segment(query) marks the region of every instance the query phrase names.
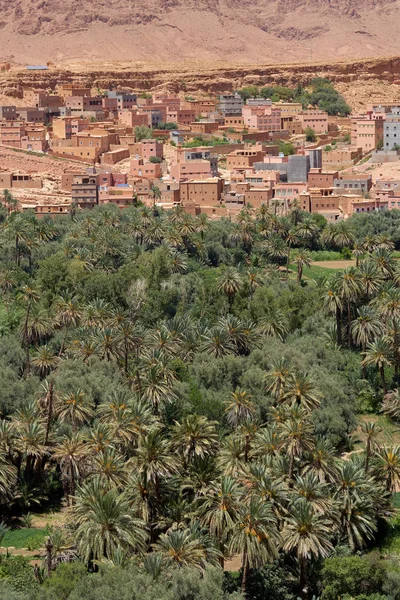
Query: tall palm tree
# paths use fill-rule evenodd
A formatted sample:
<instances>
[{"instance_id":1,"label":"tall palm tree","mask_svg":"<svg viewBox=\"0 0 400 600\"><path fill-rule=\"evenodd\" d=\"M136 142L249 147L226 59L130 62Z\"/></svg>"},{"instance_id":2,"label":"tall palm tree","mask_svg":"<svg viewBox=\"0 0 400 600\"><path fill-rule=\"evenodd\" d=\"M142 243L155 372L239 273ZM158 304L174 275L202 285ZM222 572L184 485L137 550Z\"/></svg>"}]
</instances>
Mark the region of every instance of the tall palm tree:
<instances>
[{"instance_id":1,"label":"tall palm tree","mask_svg":"<svg viewBox=\"0 0 400 600\"><path fill-rule=\"evenodd\" d=\"M172 432L172 448L176 450L183 458L186 465L196 457L204 458L208 456L212 456L216 454L218 447L218 438L215 426L216 422L209 421L206 417L200 415L192 414L183 418L181 422L175 422Z\"/></svg>"},{"instance_id":2,"label":"tall palm tree","mask_svg":"<svg viewBox=\"0 0 400 600\"><path fill-rule=\"evenodd\" d=\"M231 393L230 400L225 401L225 412L228 423L234 428L236 429L241 422L252 417L255 412L255 406L251 401L251 397L245 390L237 389Z\"/></svg>"},{"instance_id":3,"label":"tall palm tree","mask_svg":"<svg viewBox=\"0 0 400 600\"><path fill-rule=\"evenodd\" d=\"M387 391L385 376L385 366L390 366L392 363L390 348L387 342L383 339L379 339L369 344L368 344L363 361L363 365L367 366L371 365L376 366L380 375L383 391L385 395Z\"/></svg>"},{"instance_id":4,"label":"tall palm tree","mask_svg":"<svg viewBox=\"0 0 400 600\"><path fill-rule=\"evenodd\" d=\"M370 459L380 447L377 440L378 437L382 431L381 427L377 423L371 422L363 422L361 425L361 432L365 435L366 439L366 446L365 451L366 455L365 462L365 472L368 473L369 469L369 465Z\"/></svg>"},{"instance_id":5,"label":"tall palm tree","mask_svg":"<svg viewBox=\"0 0 400 600\"><path fill-rule=\"evenodd\" d=\"M82 390L78 389L73 392L63 395L60 400L61 400L57 413L57 417L61 423L66 422L71 424L75 432L78 427L90 421L93 415L93 403L87 398L85 393Z\"/></svg>"},{"instance_id":6,"label":"tall palm tree","mask_svg":"<svg viewBox=\"0 0 400 600\"><path fill-rule=\"evenodd\" d=\"M299 579L299 586L301 595L307 596L306 583L306 570L307 562L312 559L327 558L333 549L331 540L334 529L332 519L327 518L323 512L316 511L312 504L305 499L300 499L291 505L288 515L285 520L282 532L283 550L288 553L294 553L298 561L300 574Z\"/></svg>"},{"instance_id":7,"label":"tall palm tree","mask_svg":"<svg viewBox=\"0 0 400 600\"><path fill-rule=\"evenodd\" d=\"M239 291L242 285L242 281L240 275L237 270L233 267L225 267L221 272L217 280L217 287L218 291L222 292L226 295L228 299L229 311L231 311L232 306L234 299L236 295Z\"/></svg>"},{"instance_id":8,"label":"tall palm tree","mask_svg":"<svg viewBox=\"0 0 400 600\"><path fill-rule=\"evenodd\" d=\"M361 346L363 352L366 353L366 346L382 335L385 327L379 318L379 314L375 308L368 306L361 306L357 311L358 315L356 319L352 321L350 330L353 341L357 346ZM363 371L363 378L366 379L366 371L365 364L362 365Z\"/></svg>"},{"instance_id":9,"label":"tall palm tree","mask_svg":"<svg viewBox=\"0 0 400 600\"><path fill-rule=\"evenodd\" d=\"M212 536L218 540L221 556L220 563L223 569L224 561L225 543L229 536L230 532L235 525L238 517L238 511L242 494L242 490L237 482L234 478L227 476L223 476L220 481L212 486L204 497L200 499L200 503L199 510L201 518L201 523L206 526Z\"/></svg>"},{"instance_id":10,"label":"tall palm tree","mask_svg":"<svg viewBox=\"0 0 400 600\"><path fill-rule=\"evenodd\" d=\"M288 379L285 392L282 397L282 401L291 404L296 405L308 411L310 411L316 408L320 405L321 394L316 388L314 379L309 374L296 370L293 374L293 376Z\"/></svg>"},{"instance_id":11,"label":"tall palm tree","mask_svg":"<svg viewBox=\"0 0 400 600\"><path fill-rule=\"evenodd\" d=\"M395 371L395 377L398 377L400 370L400 333L399 329L400 317L400 289L392 286L383 292L376 300L376 304L379 310L386 321L387 324L390 324L393 330L393 348Z\"/></svg>"},{"instance_id":12,"label":"tall palm tree","mask_svg":"<svg viewBox=\"0 0 400 600\"><path fill-rule=\"evenodd\" d=\"M312 451L314 446L314 441L312 435L313 428L305 413L292 416L280 423L280 432L283 445L289 457L289 467L288 474L289 484L292 485L295 459L300 458L308 452Z\"/></svg>"},{"instance_id":13,"label":"tall palm tree","mask_svg":"<svg viewBox=\"0 0 400 600\"><path fill-rule=\"evenodd\" d=\"M284 393L293 374L292 367L286 358L282 358L275 364L271 365L270 369L265 376L265 383L266 391L272 395L278 401L280 401Z\"/></svg>"},{"instance_id":14,"label":"tall palm tree","mask_svg":"<svg viewBox=\"0 0 400 600\"><path fill-rule=\"evenodd\" d=\"M302 280L304 267L310 267L311 265L311 257L310 253L306 250L305 249L303 250L299 250L296 255L295 259L297 267L297 281L300 283Z\"/></svg>"},{"instance_id":15,"label":"tall palm tree","mask_svg":"<svg viewBox=\"0 0 400 600\"><path fill-rule=\"evenodd\" d=\"M117 548L138 552L144 550L147 538L143 521L135 517L132 513L125 495L120 493L116 487L106 491L98 480L94 479L82 485L78 490L76 498L76 504L73 510L72 517L76 530L74 535L79 555L86 564L106 558L111 558Z\"/></svg>"},{"instance_id":16,"label":"tall palm tree","mask_svg":"<svg viewBox=\"0 0 400 600\"><path fill-rule=\"evenodd\" d=\"M361 291L361 284L359 275L357 269L354 267L350 267L345 269L336 276L335 284L337 285L337 289L343 303L347 308L347 338L349 343L351 343L351 324L352 304L359 298Z\"/></svg>"},{"instance_id":17,"label":"tall palm tree","mask_svg":"<svg viewBox=\"0 0 400 600\"><path fill-rule=\"evenodd\" d=\"M247 579L249 568L259 568L267 562L271 562L276 559L281 540L276 516L272 509L271 503L265 502L251 496L248 503L240 505L235 526L232 531L229 543L228 548L231 553L239 553L242 557L242 579L241 588L243 593L246 594L247 583Z\"/></svg>"},{"instance_id":18,"label":"tall palm tree","mask_svg":"<svg viewBox=\"0 0 400 600\"><path fill-rule=\"evenodd\" d=\"M74 501L77 483L79 483L83 475L88 457L88 447L84 441L80 433L73 433L70 435L63 436L54 448L52 455L53 459L59 464L61 471L65 497L67 502Z\"/></svg>"},{"instance_id":19,"label":"tall palm tree","mask_svg":"<svg viewBox=\"0 0 400 600\"><path fill-rule=\"evenodd\" d=\"M385 395L382 404L381 408L383 412L387 414L396 421L400 421L400 397L399 390L396 388Z\"/></svg>"},{"instance_id":20,"label":"tall palm tree","mask_svg":"<svg viewBox=\"0 0 400 600\"><path fill-rule=\"evenodd\" d=\"M193 536L190 529L171 529L167 532L161 534L157 542L152 545L155 552L160 554L164 560L167 567L173 567L177 568L186 567L191 567L198 568L202 570L206 567L207 563L217 565L218 563L219 553L213 552L214 558L213 562L207 561L203 540Z\"/></svg>"},{"instance_id":21,"label":"tall palm tree","mask_svg":"<svg viewBox=\"0 0 400 600\"><path fill-rule=\"evenodd\" d=\"M33 286L27 284L23 284L18 292L18 298L23 301L26 307L26 310L23 328L23 339L25 347L26 357L25 373L28 375L30 371L29 339L28 331L28 327L30 315L32 307L35 303L39 301L40 295L39 290Z\"/></svg>"},{"instance_id":22,"label":"tall palm tree","mask_svg":"<svg viewBox=\"0 0 400 600\"><path fill-rule=\"evenodd\" d=\"M336 328L337 344L339 348L342 344L342 321L343 301L340 289L339 281L338 277L334 277L328 279L324 286L322 293L322 301L325 311L335 316L336 322Z\"/></svg>"},{"instance_id":23,"label":"tall palm tree","mask_svg":"<svg viewBox=\"0 0 400 600\"><path fill-rule=\"evenodd\" d=\"M60 296L56 299L54 307L55 313L55 325L61 328L65 328L65 333L61 345L60 352L60 356L64 351L66 338L70 328L73 327L77 327L83 315L83 310L80 305L77 297L65 295L66 296Z\"/></svg>"},{"instance_id":24,"label":"tall palm tree","mask_svg":"<svg viewBox=\"0 0 400 600\"><path fill-rule=\"evenodd\" d=\"M379 474L385 481L387 491L393 492L400 483L400 446L396 445L391 448L385 447L381 448L375 455L376 469Z\"/></svg>"},{"instance_id":25,"label":"tall palm tree","mask_svg":"<svg viewBox=\"0 0 400 600\"><path fill-rule=\"evenodd\" d=\"M46 378L52 370L56 368L59 362L59 357L55 355L47 345L45 345L40 347L31 362L33 366L37 371L42 379Z\"/></svg>"}]
</instances>

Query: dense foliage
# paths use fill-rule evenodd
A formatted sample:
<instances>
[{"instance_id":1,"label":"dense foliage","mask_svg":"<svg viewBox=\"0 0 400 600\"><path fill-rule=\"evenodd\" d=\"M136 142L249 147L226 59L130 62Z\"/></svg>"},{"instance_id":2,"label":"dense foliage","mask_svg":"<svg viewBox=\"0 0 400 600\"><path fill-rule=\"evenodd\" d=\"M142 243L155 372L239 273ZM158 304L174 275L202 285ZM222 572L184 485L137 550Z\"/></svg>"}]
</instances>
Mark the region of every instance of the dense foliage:
<instances>
[{"instance_id":1,"label":"dense foliage","mask_svg":"<svg viewBox=\"0 0 400 600\"><path fill-rule=\"evenodd\" d=\"M218 598L222 600L270 598L281 600L321 593L328 600L332 589L342 590L339 575L355 552L363 552L379 540L382 524L392 513L391 496L400 481L400 449L380 443L378 425L363 422L364 445L348 456L359 410L384 410L395 419L400 418L400 399L396 391L387 393L398 380L400 363L400 271L393 255L394 241L381 233L388 218L396 230L400 214L375 215L329 226L323 218L302 213L294 201L290 216L280 216L281 202L256 210L244 208L237 221L209 222L205 216L192 217L178 208L169 212L139 206L120 211L112 205L73 214L69 220L39 220L31 213L8 212L10 200L1 212L0 315L2 392L0 398L0 514L8 528L30 519L28 513L61 504L68 507L66 525L50 530L43 549L43 568L34 570L24 557L0 557L0 597L11 600L78 599ZM325 278L306 276L313 254L324 249L353 254L358 264ZM360 594L392 597L380 580ZM242 565L238 576L222 574L232 555ZM397 572L384 566L390 576L396 582ZM334 560L342 561L340 568L329 568Z\"/></svg>"},{"instance_id":2,"label":"dense foliage","mask_svg":"<svg viewBox=\"0 0 400 600\"><path fill-rule=\"evenodd\" d=\"M334 87L330 80L325 78L314 78L306 88L299 85L294 88L282 86L266 86L260 88L256 86L247 86L237 91L245 100L249 98L256 97L268 98L275 102L283 101L286 102L298 102L302 104L303 108L307 108L311 105L325 111L330 115L348 116L351 112L351 109L339 92Z\"/></svg>"}]
</instances>

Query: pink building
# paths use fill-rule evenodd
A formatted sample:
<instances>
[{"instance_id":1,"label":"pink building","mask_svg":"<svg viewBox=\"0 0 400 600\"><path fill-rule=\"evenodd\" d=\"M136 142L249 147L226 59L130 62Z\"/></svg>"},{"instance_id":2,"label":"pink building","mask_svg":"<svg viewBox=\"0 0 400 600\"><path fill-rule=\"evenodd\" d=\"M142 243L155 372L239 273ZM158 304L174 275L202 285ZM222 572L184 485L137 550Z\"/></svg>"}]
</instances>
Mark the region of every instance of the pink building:
<instances>
[{"instance_id":1,"label":"pink building","mask_svg":"<svg viewBox=\"0 0 400 600\"><path fill-rule=\"evenodd\" d=\"M168 111L166 117L166 122L174 123L185 125L190 125L195 119L196 115L195 110L189 109L174 109L176 108L170 109L168 106Z\"/></svg>"},{"instance_id":2,"label":"pink building","mask_svg":"<svg viewBox=\"0 0 400 600\"><path fill-rule=\"evenodd\" d=\"M308 126L317 134L323 134L328 132L328 114L324 111L317 109L309 109L299 113L298 118L302 124L303 133Z\"/></svg>"},{"instance_id":3,"label":"pink building","mask_svg":"<svg viewBox=\"0 0 400 600\"><path fill-rule=\"evenodd\" d=\"M187 162L181 162L177 164L171 166L170 171L171 176L174 180L179 181L184 181L194 179L206 179L212 177L212 174L210 161L206 160L191 160Z\"/></svg>"},{"instance_id":4,"label":"pink building","mask_svg":"<svg viewBox=\"0 0 400 600\"><path fill-rule=\"evenodd\" d=\"M245 127L261 131L281 131L281 112L280 108L269 106L252 106L246 105L242 107L242 114Z\"/></svg>"},{"instance_id":5,"label":"pink building","mask_svg":"<svg viewBox=\"0 0 400 600\"><path fill-rule=\"evenodd\" d=\"M143 125L148 126L149 122L149 118L147 113L140 113L135 110L118 110L118 120L121 124L126 125L130 127L142 126Z\"/></svg>"},{"instance_id":6,"label":"pink building","mask_svg":"<svg viewBox=\"0 0 400 600\"><path fill-rule=\"evenodd\" d=\"M160 179L162 175L161 168L159 163L144 163L143 159L132 158L130 164L130 173L136 177L147 179Z\"/></svg>"}]
</instances>

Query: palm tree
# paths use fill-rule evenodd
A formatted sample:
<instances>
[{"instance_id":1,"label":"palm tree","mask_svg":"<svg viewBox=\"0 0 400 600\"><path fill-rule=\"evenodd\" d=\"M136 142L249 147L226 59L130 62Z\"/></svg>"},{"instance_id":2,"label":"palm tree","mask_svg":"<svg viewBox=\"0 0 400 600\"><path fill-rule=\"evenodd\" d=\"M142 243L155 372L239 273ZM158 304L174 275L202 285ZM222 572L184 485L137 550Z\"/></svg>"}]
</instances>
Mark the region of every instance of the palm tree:
<instances>
[{"instance_id":1,"label":"palm tree","mask_svg":"<svg viewBox=\"0 0 400 600\"><path fill-rule=\"evenodd\" d=\"M19 213L14 212L8 218L5 225L7 233L13 238L15 245L15 261L18 268L20 266L21 250L20 246L22 241L24 241L29 234L30 230L29 224L24 215Z\"/></svg>"},{"instance_id":2,"label":"palm tree","mask_svg":"<svg viewBox=\"0 0 400 600\"><path fill-rule=\"evenodd\" d=\"M177 473L179 469L179 462L177 457L172 453L170 443L164 436L162 430L158 428L154 428L144 435L139 436L137 448L135 452L135 456L131 459L132 465L138 474L142 474L146 483L150 483L154 485L155 495L157 503L161 505L161 485L162 481Z\"/></svg>"},{"instance_id":3,"label":"palm tree","mask_svg":"<svg viewBox=\"0 0 400 600\"><path fill-rule=\"evenodd\" d=\"M358 309L358 315L356 319L352 321L350 330L353 341L358 346L360 346L365 354L367 345L383 334L384 328L378 313L374 308L367 305L368 306L363 306ZM362 365L363 371L363 378L366 379L366 371L365 364Z\"/></svg>"},{"instance_id":4,"label":"palm tree","mask_svg":"<svg viewBox=\"0 0 400 600\"><path fill-rule=\"evenodd\" d=\"M4 189L3 192L3 201L6 208L7 208L8 214L10 214L12 210L16 208L18 206L18 202L16 199L8 189Z\"/></svg>"},{"instance_id":5,"label":"palm tree","mask_svg":"<svg viewBox=\"0 0 400 600\"><path fill-rule=\"evenodd\" d=\"M381 381L384 394L388 393L387 392L385 376L385 366L390 366L392 363L390 349L388 343L383 339L379 339L368 344L362 364L366 366L372 365L377 367L381 378Z\"/></svg>"},{"instance_id":6,"label":"palm tree","mask_svg":"<svg viewBox=\"0 0 400 600\"><path fill-rule=\"evenodd\" d=\"M83 315L83 311L76 296L65 296L61 296L57 298L54 306L55 312L55 322L58 327L65 327L65 333L62 341L59 356L64 352L66 338L70 327L77 327Z\"/></svg>"},{"instance_id":7,"label":"palm tree","mask_svg":"<svg viewBox=\"0 0 400 600\"><path fill-rule=\"evenodd\" d=\"M353 245L352 255L355 257L356 261L356 265L357 269L359 267L360 259L365 253L365 247L363 242L358 240L356 240Z\"/></svg>"},{"instance_id":8,"label":"palm tree","mask_svg":"<svg viewBox=\"0 0 400 600\"><path fill-rule=\"evenodd\" d=\"M292 377L289 378L286 387L286 391L282 397L282 401L301 407L308 411L317 408L320 404L321 393L315 388L315 383L313 379L309 374L298 371L295 371Z\"/></svg>"},{"instance_id":9,"label":"palm tree","mask_svg":"<svg viewBox=\"0 0 400 600\"><path fill-rule=\"evenodd\" d=\"M219 358L234 353L234 347L232 343L228 332L224 328L216 326L211 329L204 331L202 335L202 343L199 349L202 351L212 355L216 358Z\"/></svg>"},{"instance_id":10,"label":"palm tree","mask_svg":"<svg viewBox=\"0 0 400 600\"><path fill-rule=\"evenodd\" d=\"M376 469L379 476L385 479L386 487L387 491L393 492L400 483L400 446L395 445L391 448L385 447L381 448L376 454L375 457Z\"/></svg>"},{"instance_id":11,"label":"palm tree","mask_svg":"<svg viewBox=\"0 0 400 600\"><path fill-rule=\"evenodd\" d=\"M27 284L23 284L20 289L18 293L18 298L24 302L26 306L26 310L24 323L23 328L23 340L25 345L26 359L25 372L27 376L30 371L29 341L28 328L29 320L31 311L33 304L39 301L40 295L38 290L34 287Z\"/></svg>"},{"instance_id":12,"label":"palm tree","mask_svg":"<svg viewBox=\"0 0 400 600\"><path fill-rule=\"evenodd\" d=\"M312 435L313 428L305 413L301 414L291 416L280 424L280 433L283 445L289 457L289 469L288 474L289 484L292 485L293 479L294 466L295 458L299 458L308 452L312 451L314 446L314 441Z\"/></svg>"},{"instance_id":13,"label":"palm tree","mask_svg":"<svg viewBox=\"0 0 400 600\"><path fill-rule=\"evenodd\" d=\"M400 421L400 395L398 389L396 389L386 394L385 395L382 404L381 408L383 412L387 414L396 421Z\"/></svg>"},{"instance_id":14,"label":"palm tree","mask_svg":"<svg viewBox=\"0 0 400 600\"><path fill-rule=\"evenodd\" d=\"M53 459L59 464L62 476L65 497L68 505L70 500L74 503L77 482L79 483L83 475L85 469L85 465L88 457L88 448L84 441L80 433L74 433L62 437L55 447L52 454Z\"/></svg>"},{"instance_id":15,"label":"palm tree","mask_svg":"<svg viewBox=\"0 0 400 600\"><path fill-rule=\"evenodd\" d=\"M75 432L77 427L89 422L93 415L93 406L92 402L88 400L85 393L81 390L77 389L76 391L66 394L61 397L61 402L56 415L61 423L66 422L71 424Z\"/></svg>"},{"instance_id":16,"label":"palm tree","mask_svg":"<svg viewBox=\"0 0 400 600\"><path fill-rule=\"evenodd\" d=\"M59 357L54 354L46 344L38 349L36 356L33 358L31 362L33 366L37 371L42 379L46 378L52 370L56 368L59 362Z\"/></svg>"},{"instance_id":17,"label":"palm tree","mask_svg":"<svg viewBox=\"0 0 400 600\"><path fill-rule=\"evenodd\" d=\"M270 369L265 376L265 381L266 391L272 394L277 401L280 401L287 387L289 381L293 374L290 363L285 358L281 358L276 364L272 365Z\"/></svg>"},{"instance_id":18,"label":"palm tree","mask_svg":"<svg viewBox=\"0 0 400 600\"><path fill-rule=\"evenodd\" d=\"M242 283L241 277L237 271L234 267L225 267L221 272L217 280L217 287L218 291L223 292L227 296L228 300L229 307L229 311L231 311L232 305L235 297L241 287Z\"/></svg>"},{"instance_id":19,"label":"palm tree","mask_svg":"<svg viewBox=\"0 0 400 600\"><path fill-rule=\"evenodd\" d=\"M224 549L225 543L238 518L238 512L242 491L237 481L231 477L227 476L223 476L219 484L214 484L211 489L207 490L207 494L200 500L200 507L201 523L206 526L212 536L218 540L221 557L220 564L223 569L224 565Z\"/></svg>"},{"instance_id":20,"label":"palm tree","mask_svg":"<svg viewBox=\"0 0 400 600\"><path fill-rule=\"evenodd\" d=\"M237 430L239 423L251 418L255 412L255 406L251 401L251 396L244 390L238 389L231 393L231 398L225 402L226 407L225 412L228 423Z\"/></svg>"},{"instance_id":21,"label":"palm tree","mask_svg":"<svg viewBox=\"0 0 400 600\"><path fill-rule=\"evenodd\" d=\"M134 551L143 551L145 547L147 536L144 526L144 522L133 515L125 495L120 493L116 487L106 491L101 485L98 480L94 479L80 486L76 498L76 503L72 515L73 522L76 526L75 540L79 554L86 564L106 558L112 558L113 554L117 548Z\"/></svg>"},{"instance_id":22,"label":"palm tree","mask_svg":"<svg viewBox=\"0 0 400 600\"><path fill-rule=\"evenodd\" d=\"M0 501L3 505L9 496L12 489L16 482L17 478L17 470L14 465L11 464L1 456L0 461Z\"/></svg>"},{"instance_id":23,"label":"palm tree","mask_svg":"<svg viewBox=\"0 0 400 600\"><path fill-rule=\"evenodd\" d=\"M383 292L376 300L376 304L379 310L386 321L386 323L391 325L393 329L393 342L395 373L396 380L400 370L400 349L399 328L398 324L400 321L400 290L392 286Z\"/></svg>"},{"instance_id":24,"label":"palm tree","mask_svg":"<svg viewBox=\"0 0 400 600\"><path fill-rule=\"evenodd\" d=\"M343 300L340 291L339 281L337 277L331 278L325 283L322 294L322 300L324 309L329 313L335 316L336 322L336 328L337 344L339 348L342 344L342 322Z\"/></svg>"},{"instance_id":25,"label":"palm tree","mask_svg":"<svg viewBox=\"0 0 400 600\"><path fill-rule=\"evenodd\" d=\"M274 308L273 306L267 309L266 313L258 322L257 330L263 335L276 338L283 342L289 330L289 321L284 312Z\"/></svg>"},{"instance_id":26,"label":"palm tree","mask_svg":"<svg viewBox=\"0 0 400 600\"><path fill-rule=\"evenodd\" d=\"M297 267L297 281L300 283L302 280L304 267L310 267L311 265L311 257L310 253L306 250L299 250L296 255L295 259Z\"/></svg>"},{"instance_id":27,"label":"palm tree","mask_svg":"<svg viewBox=\"0 0 400 600\"><path fill-rule=\"evenodd\" d=\"M249 300L252 301L255 291L265 283L258 269L252 267L246 270L245 277L245 281L249 289Z\"/></svg>"},{"instance_id":28,"label":"palm tree","mask_svg":"<svg viewBox=\"0 0 400 600\"><path fill-rule=\"evenodd\" d=\"M380 447L377 441L377 438L382 431L381 427L377 423L369 422L363 422L361 425L361 432L365 435L366 439L366 446L365 450L366 454L365 463L365 473L368 473L369 467L369 463L371 456L373 456L377 450L379 451Z\"/></svg>"},{"instance_id":29,"label":"palm tree","mask_svg":"<svg viewBox=\"0 0 400 600\"><path fill-rule=\"evenodd\" d=\"M291 229L288 233L285 240L287 245L288 250L287 251L287 263L286 268L287 276L289 272L290 260L290 255L292 246L299 244L300 240L296 229Z\"/></svg>"},{"instance_id":30,"label":"palm tree","mask_svg":"<svg viewBox=\"0 0 400 600\"><path fill-rule=\"evenodd\" d=\"M300 572L299 581L300 594L307 596L306 585L306 571L307 561L313 559L326 558L333 551L333 546L330 540L334 531L333 523L331 519L327 518L323 512L316 511L310 502L305 499L300 499L291 505L288 515L285 520L282 532L283 550L288 553L294 553L297 558Z\"/></svg>"},{"instance_id":31,"label":"palm tree","mask_svg":"<svg viewBox=\"0 0 400 600\"><path fill-rule=\"evenodd\" d=\"M177 568L186 567L193 567L203 570L207 564L218 565L219 552L214 552L212 547L209 548L212 552L213 560L207 560L207 550L209 549L204 547L203 539L200 537L194 537L190 529L171 529L167 532L161 534L158 541L152 545L155 552L160 554L164 560L167 567L173 567Z\"/></svg>"},{"instance_id":32,"label":"palm tree","mask_svg":"<svg viewBox=\"0 0 400 600\"><path fill-rule=\"evenodd\" d=\"M355 267L350 267L343 270L343 272L338 274L335 279L335 283L339 295L344 305L347 306L347 338L350 345L351 342L351 309L352 305L359 297L361 290L361 286L359 274Z\"/></svg>"},{"instance_id":33,"label":"palm tree","mask_svg":"<svg viewBox=\"0 0 400 600\"><path fill-rule=\"evenodd\" d=\"M271 562L276 559L281 540L276 516L272 509L271 503L263 501L254 497L250 497L249 501L245 504L242 503L239 507L236 524L232 531L229 543L228 548L231 553L239 553L242 557L242 577L241 590L244 595L246 592L248 572L249 568L259 568L267 562Z\"/></svg>"},{"instance_id":34,"label":"palm tree","mask_svg":"<svg viewBox=\"0 0 400 600\"><path fill-rule=\"evenodd\" d=\"M184 463L186 465L196 457L204 458L208 456L212 456L216 454L218 447L218 438L215 427L217 422L210 421L205 417L200 415L192 414L183 418L181 422L175 422L172 432L172 449L176 450L179 454L183 456Z\"/></svg>"}]
</instances>

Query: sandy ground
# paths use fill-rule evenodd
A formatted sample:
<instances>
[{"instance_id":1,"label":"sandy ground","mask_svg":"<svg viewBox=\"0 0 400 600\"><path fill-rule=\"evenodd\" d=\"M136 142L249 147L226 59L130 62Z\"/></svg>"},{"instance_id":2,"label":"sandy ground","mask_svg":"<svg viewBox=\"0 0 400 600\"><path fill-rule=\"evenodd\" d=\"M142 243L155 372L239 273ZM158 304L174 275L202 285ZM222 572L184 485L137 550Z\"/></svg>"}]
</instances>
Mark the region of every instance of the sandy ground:
<instances>
[{"instance_id":1,"label":"sandy ground","mask_svg":"<svg viewBox=\"0 0 400 600\"><path fill-rule=\"evenodd\" d=\"M333 260L331 261L313 261L312 264L313 265L330 269L344 269L348 267L355 266L357 261L353 260Z\"/></svg>"}]
</instances>

